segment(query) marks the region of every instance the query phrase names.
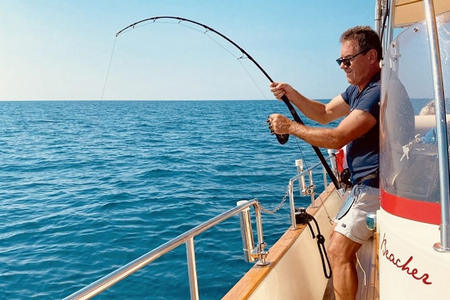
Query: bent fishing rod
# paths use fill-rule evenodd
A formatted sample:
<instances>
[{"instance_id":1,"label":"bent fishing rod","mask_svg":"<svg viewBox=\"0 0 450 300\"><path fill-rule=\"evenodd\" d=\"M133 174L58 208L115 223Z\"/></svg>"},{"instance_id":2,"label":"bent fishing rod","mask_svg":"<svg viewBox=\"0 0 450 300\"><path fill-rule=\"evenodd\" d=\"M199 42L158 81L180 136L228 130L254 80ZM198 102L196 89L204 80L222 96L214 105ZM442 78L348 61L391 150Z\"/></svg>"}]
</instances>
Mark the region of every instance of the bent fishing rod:
<instances>
[{"instance_id":1,"label":"bent fishing rod","mask_svg":"<svg viewBox=\"0 0 450 300\"><path fill-rule=\"evenodd\" d=\"M155 22L156 20L163 19L167 19L178 20L179 23L184 22L190 23L201 27L216 34L224 39L233 45L258 68L271 83L274 82L268 74L255 60L255 59L242 48L228 37L214 29L204 24L188 19L180 17L174 16L155 16L138 21L127 26L122 29L116 33L116 38L120 35L126 31L130 29L134 29L136 25L147 22L151 21ZM318 157L336 188L339 189L339 184L335 176L324 157L319 148L316 146L311 145L314 151ZM288 108L291 114L296 122L304 125L304 123L299 116L287 97L284 95L281 99ZM280 135L276 134L277 138L280 144L284 144L288 141L289 135L285 134Z\"/></svg>"}]
</instances>

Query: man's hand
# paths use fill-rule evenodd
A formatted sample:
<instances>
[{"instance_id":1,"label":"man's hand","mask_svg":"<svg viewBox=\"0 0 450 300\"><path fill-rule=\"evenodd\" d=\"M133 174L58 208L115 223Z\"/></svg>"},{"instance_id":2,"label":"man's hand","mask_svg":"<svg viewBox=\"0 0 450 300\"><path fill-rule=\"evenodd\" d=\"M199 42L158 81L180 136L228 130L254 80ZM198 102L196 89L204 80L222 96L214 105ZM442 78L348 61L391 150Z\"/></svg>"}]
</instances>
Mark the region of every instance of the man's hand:
<instances>
[{"instance_id":1,"label":"man's hand","mask_svg":"<svg viewBox=\"0 0 450 300\"><path fill-rule=\"evenodd\" d=\"M288 94L293 91L293 89L289 84L285 83L280 83L274 82L270 84L270 89L273 94L277 99L281 100L281 98L285 95L289 98Z\"/></svg>"},{"instance_id":2,"label":"man's hand","mask_svg":"<svg viewBox=\"0 0 450 300\"><path fill-rule=\"evenodd\" d=\"M280 114L272 114L268 117L267 121L269 125L269 128L272 134L290 134L290 129L293 122L294 121L292 121L286 117Z\"/></svg>"}]
</instances>

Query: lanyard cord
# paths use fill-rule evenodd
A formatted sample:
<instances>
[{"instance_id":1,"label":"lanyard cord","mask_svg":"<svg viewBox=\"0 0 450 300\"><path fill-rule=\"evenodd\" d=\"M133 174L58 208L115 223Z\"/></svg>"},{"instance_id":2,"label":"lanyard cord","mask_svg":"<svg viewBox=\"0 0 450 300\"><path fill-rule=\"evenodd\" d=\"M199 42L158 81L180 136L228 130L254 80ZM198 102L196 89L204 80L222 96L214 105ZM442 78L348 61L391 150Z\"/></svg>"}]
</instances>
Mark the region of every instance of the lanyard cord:
<instances>
[{"instance_id":1,"label":"lanyard cord","mask_svg":"<svg viewBox=\"0 0 450 300\"><path fill-rule=\"evenodd\" d=\"M317 244L319 252L321 259L324 276L328 279L330 279L332 275L331 267L327 253L324 243L325 243L325 237L321 234L319 225L315 218L312 215L308 214L304 208L299 208L301 209L296 209L296 220L297 224L306 224L309 228L313 239L317 239ZM315 234L312 226L310 221L313 221L317 230L317 234Z\"/></svg>"}]
</instances>

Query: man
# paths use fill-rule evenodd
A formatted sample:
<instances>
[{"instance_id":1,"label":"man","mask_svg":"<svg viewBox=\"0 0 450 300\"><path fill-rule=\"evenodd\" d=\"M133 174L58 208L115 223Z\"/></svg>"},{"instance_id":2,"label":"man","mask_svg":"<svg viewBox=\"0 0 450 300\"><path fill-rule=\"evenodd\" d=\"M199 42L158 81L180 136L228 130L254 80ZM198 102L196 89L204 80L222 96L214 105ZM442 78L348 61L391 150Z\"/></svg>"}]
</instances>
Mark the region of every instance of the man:
<instances>
[{"instance_id":1,"label":"man","mask_svg":"<svg viewBox=\"0 0 450 300\"><path fill-rule=\"evenodd\" d=\"M312 100L305 97L286 83L273 83L269 86L276 98L280 99L284 95L309 118L322 124L326 124L341 117L345 117L336 128L328 128L312 127L299 124L279 114L271 114L268 119L269 127L274 134L292 134L315 146L326 148L339 149L347 144L347 162L350 170L352 182L354 186L349 197L355 199L351 209L340 219L336 221L334 231L331 235L328 250L333 273L334 292L337 299L355 299L358 286L356 266L356 253L364 242L368 240L372 234L365 226L365 220L367 212L375 212L379 207L378 195L379 135L380 63L382 56L381 44L377 33L367 26L359 26L349 29L342 34L340 39L341 45L340 57L337 61L340 67L345 73L350 86L341 94L335 97L327 104Z\"/></svg>"}]
</instances>

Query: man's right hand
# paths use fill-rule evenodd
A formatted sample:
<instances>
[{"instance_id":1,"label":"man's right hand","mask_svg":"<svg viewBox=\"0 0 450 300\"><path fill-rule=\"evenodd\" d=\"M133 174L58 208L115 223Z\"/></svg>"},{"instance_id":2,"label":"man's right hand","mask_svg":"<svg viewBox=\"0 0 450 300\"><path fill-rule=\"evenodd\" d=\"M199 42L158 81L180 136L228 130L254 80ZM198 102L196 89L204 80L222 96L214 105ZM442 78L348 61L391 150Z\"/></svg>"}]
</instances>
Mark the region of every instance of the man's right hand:
<instances>
[{"instance_id":1,"label":"man's right hand","mask_svg":"<svg viewBox=\"0 0 450 300\"><path fill-rule=\"evenodd\" d=\"M288 94L289 92L293 91L293 89L289 84L285 83L272 82L270 85L270 89L273 94L277 99L281 100L281 99L285 94L289 99Z\"/></svg>"}]
</instances>

